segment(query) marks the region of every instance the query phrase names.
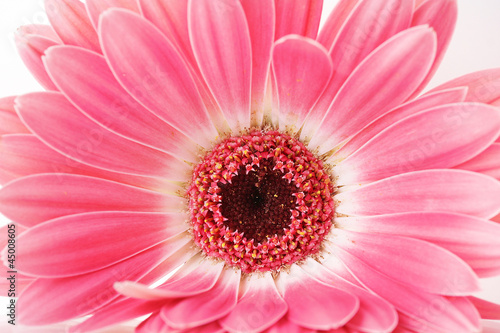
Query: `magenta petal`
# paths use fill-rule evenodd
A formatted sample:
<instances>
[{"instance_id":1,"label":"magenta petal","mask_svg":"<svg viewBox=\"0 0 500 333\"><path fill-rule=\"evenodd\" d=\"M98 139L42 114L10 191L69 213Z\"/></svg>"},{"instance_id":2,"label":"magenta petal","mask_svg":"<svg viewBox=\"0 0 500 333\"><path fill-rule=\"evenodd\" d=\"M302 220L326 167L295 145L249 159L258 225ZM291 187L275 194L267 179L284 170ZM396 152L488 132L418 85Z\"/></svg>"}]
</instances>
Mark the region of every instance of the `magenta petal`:
<instances>
[{"instance_id":1,"label":"magenta petal","mask_svg":"<svg viewBox=\"0 0 500 333\"><path fill-rule=\"evenodd\" d=\"M335 246L329 246L329 249L342 260L352 273L363 285L391 303L400 311L407 315L435 328L437 332L457 332L465 333L478 331L478 317L471 318L465 314L451 302L441 296L428 293L400 284L375 270L349 253ZM429 304L436 304L430 312L429 310Z\"/></svg>"},{"instance_id":2,"label":"magenta petal","mask_svg":"<svg viewBox=\"0 0 500 333\"><path fill-rule=\"evenodd\" d=\"M208 147L217 134L191 75L188 70L185 62L172 44L154 25L138 15L129 11L118 9L108 11L101 16L100 33L101 40L106 59L116 78L130 94L159 117L193 139L202 146ZM125 34L128 38L115 38Z\"/></svg>"},{"instance_id":3,"label":"magenta petal","mask_svg":"<svg viewBox=\"0 0 500 333\"><path fill-rule=\"evenodd\" d=\"M316 39L320 22L323 5L323 0L275 0L276 12L276 25L275 40L290 34L296 34L311 38Z\"/></svg>"},{"instance_id":4,"label":"magenta petal","mask_svg":"<svg viewBox=\"0 0 500 333\"><path fill-rule=\"evenodd\" d=\"M252 55L252 77L251 100L251 117L252 125L260 126L263 118L265 94L270 70L271 54L272 45L274 41L275 25L275 7L274 0L260 0L257 6L254 0L242 0L241 3L245 13L248 24L251 41Z\"/></svg>"},{"instance_id":5,"label":"magenta petal","mask_svg":"<svg viewBox=\"0 0 500 333\"><path fill-rule=\"evenodd\" d=\"M338 91L357 66L371 53L384 42L410 25L412 10L411 1L399 0L382 0L360 1L348 0L349 4L340 3L327 22L333 19L340 19L340 22L327 23L325 32L320 35L321 41L326 42L333 62L334 73L325 91L319 100L310 116L311 124L307 124L306 130L310 135L327 112ZM336 34L324 37L326 33L334 33ZM347 10L353 10L347 14Z\"/></svg>"},{"instance_id":6,"label":"magenta petal","mask_svg":"<svg viewBox=\"0 0 500 333\"><path fill-rule=\"evenodd\" d=\"M0 141L0 172L2 175L0 179L3 182L11 181L17 178L43 173L64 173L88 176L105 179L156 191L177 195L182 188L176 184L163 179L148 177L144 177L107 171L102 169L89 166L73 160L65 156L50 148L33 135L25 134L18 135L4 135Z\"/></svg>"},{"instance_id":7,"label":"magenta petal","mask_svg":"<svg viewBox=\"0 0 500 333\"><path fill-rule=\"evenodd\" d=\"M284 299L288 305L288 311L287 316L290 321L298 325L312 329L323 330L327 330L340 327L347 323L356 313L359 308L359 301L357 297L347 291L333 287L313 278L297 265L295 264L291 266L290 273L281 273L278 281Z\"/></svg>"},{"instance_id":8,"label":"magenta petal","mask_svg":"<svg viewBox=\"0 0 500 333\"><path fill-rule=\"evenodd\" d=\"M8 184L0 190L0 211L11 220L26 226L34 226L50 219L69 215L95 211L128 211L151 212L175 212L184 208L184 200L178 197L146 190L98 178L66 174L41 174L18 179Z\"/></svg>"},{"instance_id":9,"label":"magenta petal","mask_svg":"<svg viewBox=\"0 0 500 333\"><path fill-rule=\"evenodd\" d=\"M249 29L241 3L237 0L197 0L189 2L188 17L190 37L196 59L206 81L229 123L230 127L235 131L250 126L250 102L252 67L252 53Z\"/></svg>"},{"instance_id":10,"label":"magenta petal","mask_svg":"<svg viewBox=\"0 0 500 333\"><path fill-rule=\"evenodd\" d=\"M307 115L320 95L329 79L333 70L330 58L323 46L313 40L295 35L284 37L276 42L273 49L273 67L274 77L276 81L279 109L279 127L283 130L290 130L297 132L300 128Z\"/></svg>"},{"instance_id":11,"label":"magenta petal","mask_svg":"<svg viewBox=\"0 0 500 333\"><path fill-rule=\"evenodd\" d=\"M113 288L114 281L127 280L135 281L139 279L164 260L184 246L189 241L189 237L183 237L173 241L162 243L129 259L105 269L88 274L60 279L39 279L28 287L18 299L19 315L19 321L24 324L35 325L44 325L62 321L84 315L108 303L119 296ZM60 298L59 295L71 295L71 297Z\"/></svg>"},{"instance_id":12,"label":"magenta petal","mask_svg":"<svg viewBox=\"0 0 500 333\"><path fill-rule=\"evenodd\" d=\"M85 5L81 2L77 0L45 0L45 7L47 15L51 24L58 35L65 44L79 46L98 52L100 52L99 40L86 11Z\"/></svg>"},{"instance_id":13,"label":"magenta petal","mask_svg":"<svg viewBox=\"0 0 500 333\"><path fill-rule=\"evenodd\" d=\"M133 11L139 13L139 8L138 4L136 0L86 0L85 4L91 21L96 30L98 29L99 18L102 13L108 9L115 8L121 8Z\"/></svg>"},{"instance_id":14,"label":"magenta petal","mask_svg":"<svg viewBox=\"0 0 500 333\"><path fill-rule=\"evenodd\" d=\"M203 293L212 289L219 278L224 266L223 261L215 264L210 260L206 260L200 255L196 255L186 263L171 277L163 284L153 289L149 289L147 286L135 283L124 282L114 286L125 296L149 300L156 300L161 299L186 297Z\"/></svg>"},{"instance_id":15,"label":"magenta petal","mask_svg":"<svg viewBox=\"0 0 500 333\"><path fill-rule=\"evenodd\" d=\"M410 116L390 126L374 137L358 150L337 165L334 169L339 176L338 184L347 185L370 182L402 173L427 169L450 168L466 161L475 156L491 145L500 134L500 113L497 108L483 104L473 103L467 104L461 103L442 106Z\"/></svg>"},{"instance_id":16,"label":"magenta petal","mask_svg":"<svg viewBox=\"0 0 500 333\"><path fill-rule=\"evenodd\" d=\"M0 135L22 133L30 133L19 118L14 108L14 102L17 96L8 97L0 98ZM2 144L1 140L0 144Z\"/></svg>"},{"instance_id":17,"label":"magenta petal","mask_svg":"<svg viewBox=\"0 0 500 333\"><path fill-rule=\"evenodd\" d=\"M397 313L392 305L383 299L361 288L330 271L325 267L314 260L308 259L303 267L306 272L315 278L326 284L331 285L349 292L358 298L360 302L359 310L351 320L346 324L349 327L365 332L392 332L398 321Z\"/></svg>"},{"instance_id":18,"label":"magenta petal","mask_svg":"<svg viewBox=\"0 0 500 333\"><path fill-rule=\"evenodd\" d=\"M446 213L432 212L416 212L399 214L359 217L336 218L336 222L340 228L359 232L380 233L388 235L396 235L424 240L435 244L455 254L465 261L480 277L491 276L500 273L500 225L489 221L470 216Z\"/></svg>"},{"instance_id":19,"label":"magenta petal","mask_svg":"<svg viewBox=\"0 0 500 333\"><path fill-rule=\"evenodd\" d=\"M339 203L337 212L349 215L377 215L403 212L436 211L465 214L480 217L491 218L500 212L498 201L500 197L500 182L490 177L471 172L459 170L428 170L403 174L372 183L353 190L341 193L336 196Z\"/></svg>"},{"instance_id":20,"label":"magenta petal","mask_svg":"<svg viewBox=\"0 0 500 333\"><path fill-rule=\"evenodd\" d=\"M73 106L60 93L33 93L21 96L16 99L16 108L20 116L29 129L33 132L46 144L61 153L83 163L108 170L146 176L155 176L173 180L186 180L186 164L168 154L132 141L113 133L91 120ZM131 161L141 161L141 163L135 163Z\"/></svg>"},{"instance_id":21,"label":"magenta petal","mask_svg":"<svg viewBox=\"0 0 500 333\"><path fill-rule=\"evenodd\" d=\"M76 47L63 46L49 50L44 60L47 69L55 82L68 99L84 113L103 126L134 141L171 153L180 158L193 162L197 161L197 145L183 134L157 117L132 98L115 79L105 60L101 55Z\"/></svg>"},{"instance_id":22,"label":"magenta petal","mask_svg":"<svg viewBox=\"0 0 500 333\"><path fill-rule=\"evenodd\" d=\"M129 212L92 212L64 217L49 221L30 229L21 235L18 240L21 245L18 250L19 260L18 266L19 272L40 277L64 277L84 274L104 268L128 258L155 245L184 232L188 227L184 222L185 214L176 214ZM59 240L54 243L54 237Z\"/></svg>"},{"instance_id":23,"label":"magenta petal","mask_svg":"<svg viewBox=\"0 0 500 333\"><path fill-rule=\"evenodd\" d=\"M383 44L368 56L352 73L343 85L327 112L316 135L309 131L304 132L305 137L312 137L310 147L320 147L320 153L328 151L363 128L372 121L403 102L413 93L428 72L435 55L436 39L435 34L429 27L420 27L406 30L393 37Z\"/></svg>"},{"instance_id":24,"label":"magenta petal","mask_svg":"<svg viewBox=\"0 0 500 333\"><path fill-rule=\"evenodd\" d=\"M39 35L25 35L20 33L15 35L15 41L20 56L26 66L38 82L46 89L56 91L58 90L47 73L47 72L42 61L42 57L47 49L60 43L58 42Z\"/></svg>"},{"instance_id":25,"label":"magenta petal","mask_svg":"<svg viewBox=\"0 0 500 333\"><path fill-rule=\"evenodd\" d=\"M376 135L395 123L407 117L428 109L447 104L463 102L467 93L467 88L461 87L438 91L428 94L399 106L375 120L360 131L335 153L331 158L333 164L336 164L353 153L365 144Z\"/></svg>"},{"instance_id":26,"label":"magenta petal","mask_svg":"<svg viewBox=\"0 0 500 333\"><path fill-rule=\"evenodd\" d=\"M371 232L361 233L343 230L335 228L333 235L335 245L340 247L382 274L394 280L407 285L412 288L416 288L429 293L445 295L468 295L479 290L479 280L471 268L462 260L448 251L438 246L428 242L412 238L390 235L375 234Z\"/></svg>"},{"instance_id":27,"label":"magenta petal","mask_svg":"<svg viewBox=\"0 0 500 333\"><path fill-rule=\"evenodd\" d=\"M213 288L205 293L169 302L162 307L161 314L164 320L172 327L178 329L186 329L206 324L216 320L228 314L237 305L238 291L240 281L241 271L228 268L223 270L219 279Z\"/></svg>"},{"instance_id":28,"label":"magenta petal","mask_svg":"<svg viewBox=\"0 0 500 333\"><path fill-rule=\"evenodd\" d=\"M238 301L238 303L228 316L218 321L228 332L239 332L256 333L261 332L274 324L284 316L288 308L287 303L285 302L276 288L275 281L270 273L266 272L263 277L256 274L249 277L247 281L248 288Z\"/></svg>"}]
</instances>

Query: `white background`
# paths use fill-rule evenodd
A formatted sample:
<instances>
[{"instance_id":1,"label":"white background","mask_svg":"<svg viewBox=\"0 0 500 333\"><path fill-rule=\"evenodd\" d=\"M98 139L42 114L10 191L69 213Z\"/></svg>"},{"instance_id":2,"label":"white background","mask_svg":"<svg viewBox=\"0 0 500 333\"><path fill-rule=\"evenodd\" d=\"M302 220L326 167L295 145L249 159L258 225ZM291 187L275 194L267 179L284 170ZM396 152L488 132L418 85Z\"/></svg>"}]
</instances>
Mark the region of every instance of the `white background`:
<instances>
[{"instance_id":1,"label":"white background","mask_svg":"<svg viewBox=\"0 0 500 333\"><path fill-rule=\"evenodd\" d=\"M500 0L458 0L459 10L459 16L455 34L447 54L440 68L429 86L434 86L453 78L473 71L495 67L500 67ZM43 10L43 0L1 0L0 5L0 96L15 95L42 89L32 77L17 55L13 41L15 30L21 25L33 23L45 24L48 22ZM479 295L490 300L500 302L500 278L481 281L485 290ZM325 13L329 13L338 0L325 0ZM0 225L8 222L0 215ZM0 318L4 317L4 311L0 310ZM0 300L0 309L5 308Z\"/></svg>"}]
</instances>

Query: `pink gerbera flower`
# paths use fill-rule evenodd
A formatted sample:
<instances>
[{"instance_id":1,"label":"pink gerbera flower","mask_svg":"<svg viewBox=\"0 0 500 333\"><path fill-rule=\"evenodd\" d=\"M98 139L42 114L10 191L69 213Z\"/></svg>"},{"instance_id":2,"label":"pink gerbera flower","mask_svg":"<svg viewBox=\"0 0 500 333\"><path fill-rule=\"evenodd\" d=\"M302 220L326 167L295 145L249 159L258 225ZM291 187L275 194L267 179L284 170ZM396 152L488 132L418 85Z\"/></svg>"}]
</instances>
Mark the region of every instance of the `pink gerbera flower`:
<instances>
[{"instance_id":1,"label":"pink gerbera flower","mask_svg":"<svg viewBox=\"0 0 500 333\"><path fill-rule=\"evenodd\" d=\"M51 26L32 25L21 28L16 40L23 60L47 91L0 99L1 121L0 211L18 226L19 288L25 289L17 303L20 324L43 326L88 316L69 332L88 332L146 315L150 316L135 329L139 333L176 332L481 332L481 319L500 319L499 306L471 296L478 290L478 278L500 275L500 225L489 220L500 212L500 115L500 69L474 73L420 94L436 69L449 42L457 14L454 0L341 0L318 35L322 0L86 0L45 0Z\"/></svg>"}]
</instances>

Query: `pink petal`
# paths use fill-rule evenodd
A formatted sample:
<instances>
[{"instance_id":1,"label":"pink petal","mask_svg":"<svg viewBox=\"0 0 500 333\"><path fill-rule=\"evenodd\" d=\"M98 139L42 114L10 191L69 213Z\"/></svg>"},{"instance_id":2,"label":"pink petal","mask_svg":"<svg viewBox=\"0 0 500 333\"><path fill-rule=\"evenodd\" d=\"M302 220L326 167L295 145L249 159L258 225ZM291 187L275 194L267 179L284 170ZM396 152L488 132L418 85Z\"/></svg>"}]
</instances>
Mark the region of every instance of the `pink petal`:
<instances>
[{"instance_id":1,"label":"pink petal","mask_svg":"<svg viewBox=\"0 0 500 333\"><path fill-rule=\"evenodd\" d=\"M287 302L289 310L287 316L290 321L298 325L312 329L323 330L327 330L340 327L347 323L356 313L359 308L359 299L352 294L348 292L323 283L313 278L297 265L293 264L290 269L290 273L281 273L279 277L279 285L282 290L283 298Z\"/></svg>"},{"instance_id":2,"label":"pink petal","mask_svg":"<svg viewBox=\"0 0 500 333\"><path fill-rule=\"evenodd\" d=\"M33 226L54 218L80 213L96 211L128 211L151 212L175 212L181 210L185 206L184 199L177 197L146 190L102 179L84 176L65 174L40 174L18 179L8 184L0 190L0 210L7 218L26 226Z\"/></svg>"},{"instance_id":3,"label":"pink petal","mask_svg":"<svg viewBox=\"0 0 500 333\"><path fill-rule=\"evenodd\" d=\"M108 9L115 8L121 8L133 11L139 13L139 8L138 4L136 0L88 0L85 2L88 14L93 25L96 30L97 30L99 22L99 18L102 13Z\"/></svg>"},{"instance_id":4,"label":"pink petal","mask_svg":"<svg viewBox=\"0 0 500 333\"><path fill-rule=\"evenodd\" d=\"M333 243L384 275L409 287L416 288L429 293L445 295L466 295L479 291L479 280L470 267L458 257L438 246L421 240L406 237L368 233L360 233L336 229L333 232Z\"/></svg>"},{"instance_id":5,"label":"pink petal","mask_svg":"<svg viewBox=\"0 0 500 333\"><path fill-rule=\"evenodd\" d=\"M482 299L471 296L468 298L479 312L482 319L499 320L500 320L500 304L493 303Z\"/></svg>"},{"instance_id":6,"label":"pink petal","mask_svg":"<svg viewBox=\"0 0 500 333\"><path fill-rule=\"evenodd\" d=\"M185 134L191 137L202 146L209 147L209 143L218 135L215 129L193 80L182 58L173 46L155 26L138 15L129 11L118 9L108 11L102 15L100 27L100 35L103 48L106 58L115 76L130 94L159 117ZM115 38L125 34L128 38Z\"/></svg>"},{"instance_id":7,"label":"pink petal","mask_svg":"<svg viewBox=\"0 0 500 333\"><path fill-rule=\"evenodd\" d=\"M479 327L476 324L478 318L470 318L461 311L445 298L437 295L430 294L408 286L400 284L380 273L352 255L336 246L328 246L333 253L340 258L353 274L363 285L394 305L400 311L435 328L438 333L441 329L446 332L477 332ZM430 303L434 306L429 307Z\"/></svg>"},{"instance_id":8,"label":"pink petal","mask_svg":"<svg viewBox=\"0 0 500 333\"><path fill-rule=\"evenodd\" d=\"M62 43L62 42L57 34L54 30L52 26L48 25L36 24L29 24L21 26L18 30L18 33L24 36L33 35L34 35L47 38L52 40L58 43Z\"/></svg>"},{"instance_id":9,"label":"pink petal","mask_svg":"<svg viewBox=\"0 0 500 333\"><path fill-rule=\"evenodd\" d=\"M410 116L390 126L375 136L357 151L341 162L334 169L339 176L338 184L350 184L370 182L402 173L427 169L448 168L461 164L478 154L492 144L500 134L500 113L496 108L482 104L467 104L462 103L442 106Z\"/></svg>"},{"instance_id":10,"label":"pink petal","mask_svg":"<svg viewBox=\"0 0 500 333\"><path fill-rule=\"evenodd\" d=\"M430 212L420 212L362 217L341 217L336 219L336 223L340 228L360 232L379 233L414 238L431 242L454 253L462 259L481 277L491 276L500 272L500 225L489 221L465 215Z\"/></svg>"},{"instance_id":11,"label":"pink petal","mask_svg":"<svg viewBox=\"0 0 500 333\"><path fill-rule=\"evenodd\" d=\"M487 218L493 217L500 212L499 202L500 194L500 183L493 178L476 173L458 170L430 170L426 171L414 172L388 178L350 191L343 192L336 196L338 203L337 212L349 215L377 215L403 212L436 211L458 213Z\"/></svg>"},{"instance_id":12,"label":"pink petal","mask_svg":"<svg viewBox=\"0 0 500 333\"><path fill-rule=\"evenodd\" d=\"M248 24L251 42L252 54L252 76L251 99L251 119L252 125L260 126L263 116L264 110L265 94L270 70L271 54L271 50L274 39L275 29L275 7L274 0L262 0L256 5L254 0L240 0L245 13Z\"/></svg>"},{"instance_id":13,"label":"pink petal","mask_svg":"<svg viewBox=\"0 0 500 333\"><path fill-rule=\"evenodd\" d=\"M16 101L16 107L20 116L29 129L33 132L46 144L61 153L83 163L108 170L146 176L155 176L173 180L186 180L187 175L183 175L187 165L171 155L129 140L110 132L85 116L66 100L60 93L32 93L18 97ZM140 163L131 163L131 161L140 161Z\"/></svg>"},{"instance_id":14,"label":"pink petal","mask_svg":"<svg viewBox=\"0 0 500 333\"><path fill-rule=\"evenodd\" d=\"M331 60L323 46L313 40L296 35L284 37L276 42L273 49L273 71L276 82L279 105L279 125L281 129L296 132L299 130L304 120L323 90L330 77L333 70Z\"/></svg>"},{"instance_id":15,"label":"pink petal","mask_svg":"<svg viewBox=\"0 0 500 333\"><path fill-rule=\"evenodd\" d=\"M168 332L168 328L166 324L161 317L160 313L156 312L149 317L138 326L136 327L135 332L136 333L164 333Z\"/></svg>"},{"instance_id":16,"label":"pink petal","mask_svg":"<svg viewBox=\"0 0 500 333\"><path fill-rule=\"evenodd\" d=\"M121 86L114 77L105 60L101 55L76 47L61 46L48 51L44 60L46 67L54 81L69 100L83 112L98 123L114 132L137 142L171 153L180 158L193 162L198 160L198 150L196 144L187 137L154 115L133 99Z\"/></svg>"},{"instance_id":17,"label":"pink petal","mask_svg":"<svg viewBox=\"0 0 500 333\"><path fill-rule=\"evenodd\" d=\"M277 40L284 36L291 34L296 34L316 39L320 22L323 5L323 0L275 0L276 14L276 25L275 40Z\"/></svg>"},{"instance_id":18,"label":"pink petal","mask_svg":"<svg viewBox=\"0 0 500 333\"><path fill-rule=\"evenodd\" d=\"M361 147L377 134L398 121L422 111L446 104L457 103L463 102L467 93L467 89L461 87L438 91L428 94L397 107L394 109L378 118L360 131L331 157L335 164L349 156Z\"/></svg>"},{"instance_id":19,"label":"pink petal","mask_svg":"<svg viewBox=\"0 0 500 333\"><path fill-rule=\"evenodd\" d=\"M215 322L213 322L208 324L181 331L177 331L175 332L190 333L227 333L227 331L222 328L219 323Z\"/></svg>"},{"instance_id":20,"label":"pink petal","mask_svg":"<svg viewBox=\"0 0 500 333\"><path fill-rule=\"evenodd\" d=\"M456 167L456 168L478 172L495 178L500 179L500 143L494 143L481 153L475 157L468 161Z\"/></svg>"},{"instance_id":21,"label":"pink petal","mask_svg":"<svg viewBox=\"0 0 500 333\"><path fill-rule=\"evenodd\" d=\"M14 108L14 102L17 96L8 97L0 98L0 135L20 133L30 133L19 118Z\"/></svg>"},{"instance_id":22,"label":"pink petal","mask_svg":"<svg viewBox=\"0 0 500 333\"><path fill-rule=\"evenodd\" d=\"M42 57L47 49L51 47L59 44L59 42L53 40L39 35L25 35L21 32L15 35L15 40L18 52L25 65L38 82L46 89L56 91L58 90L47 73L42 61Z\"/></svg>"},{"instance_id":23,"label":"pink petal","mask_svg":"<svg viewBox=\"0 0 500 333\"><path fill-rule=\"evenodd\" d=\"M426 1L413 13L412 26L427 25L431 27L436 32L437 40L437 46L436 57L429 73L415 93L415 95L424 88L431 79L438 68L444 56L452 37L457 19L457 12L458 12L456 0L435 0L431 1Z\"/></svg>"},{"instance_id":24,"label":"pink petal","mask_svg":"<svg viewBox=\"0 0 500 333\"><path fill-rule=\"evenodd\" d=\"M320 153L329 151L341 142L367 125L372 121L406 100L413 92L427 73L434 58L435 52L435 34L430 28L420 27L406 30L395 36L383 44L362 62L350 75L335 98L320 126L317 134L313 136L310 145L312 147L320 146ZM305 132L306 136L312 134Z\"/></svg>"},{"instance_id":25,"label":"pink petal","mask_svg":"<svg viewBox=\"0 0 500 333\"><path fill-rule=\"evenodd\" d=\"M494 68L471 73L452 80L441 85L433 89L432 91L457 87L468 87L468 93L465 101L478 102L489 104L494 102L500 98L500 91L498 88L500 85L500 68Z\"/></svg>"},{"instance_id":26,"label":"pink petal","mask_svg":"<svg viewBox=\"0 0 500 333\"><path fill-rule=\"evenodd\" d=\"M176 240L160 244L129 259L103 270L79 276L59 279L38 279L25 290L18 300L19 316L19 322L28 325L45 325L70 319L84 315L110 302L119 295L113 289L114 281L127 280L138 280L156 266L190 241L189 237L184 237ZM72 295L61 299L61 295Z\"/></svg>"},{"instance_id":27,"label":"pink petal","mask_svg":"<svg viewBox=\"0 0 500 333\"><path fill-rule=\"evenodd\" d=\"M326 48L330 50L334 43L336 38L353 11L353 10L360 2L360 0L340 0L336 5L328 17L320 31L317 40Z\"/></svg>"},{"instance_id":28,"label":"pink petal","mask_svg":"<svg viewBox=\"0 0 500 333\"><path fill-rule=\"evenodd\" d=\"M271 274L268 272L261 276L254 274L248 278L248 288L240 299L235 307L228 316L219 321L224 328L230 332L241 332L254 333L261 332L278 322L285 314L288 308L287 303L285 302L276 288L275 282Z\"/></svg>"},{"instance_id":29,"label":"pink petal","mask_svg":"<svg viewBox=\"0 0 500 333\"><path fill-rule=\"evenodd\" d=\"M214 288L202 294L185 298L170 302L164 305L161 311L162 316L169 326L178 329L186 329L206 324L216 320L226 315L236 306L241 273L240 270L234 270L228 267L222 273Z\"/></svg>"},{"instance_id":30,"label":"pink petal","mask_svg":"<svg viewBox=\"0 0 500 333\"><path fill-rule=\"evenodd\" d=\"M360 302L359 310L351 320L346 325L349 327L365 332L392 332L398 321L397 313L391 304L379 297L353 284L330 271L325 267L314 260L308 259L302 267L306 272L323 283L334 286L340 289L347 291L357 297Z\"/></svg>"},{"instance_id":31,"label":"pink petal","mask_svg":"<svg viewBox=\"0 0 500 333\"><path fill-rule=\"evenodd\" d=\"M17 251L20 258L18 265L19 271L28 275L34 275L40 277L65 277L89 273L113 265L185 231L189 227L184 223L186 214L176 214L129 212L93 212L64 217L49 221L30 229L19 237L18 241L21 245ZM54 237L59 240L54 243ZM1 256L6 257L4 251Z\"/></svg>"},{"instance_id":32,"label":"pink petal","mask_svg":"<svg viewBox=\"0 0 500 333\"><path fill-rule=\"evenodd\" d=\"M326 28L328 33L336 33L327 38L328 47L333 63L334 73L325 91L316 105L305 130L308 135L312 135L324 116L328 111L333 99L346 80L360 63L379 46L394 35L407 28L410 24L412 12L411 1L397 0L373 0L369 1L350 1L350 5L344 5L340 4L339 13L328 19L340 19L341 26L335 25L331 26L327 23ZM347 10L352 10L346 18ZM319 37L325 40L324 34ZM379 85L378 81L374 84ZM376 71L380 69L375 67Z\"/></svg>"},{"instance_id":33,"label":"pink petal","mask_svg":"<svg viewBox=\"0 0 500 333\"><path fill-rule=\"evenodd\" d=\"M208 259L206 260L200 255L193 257L186 263L171 277L163 284L153 289L149 289L147 286L135 283L127 282L120 283L114 286L122 294L126 296L148 300L155 300L169 298L177 298L195 295L205 292L213 288L220 276L224 265L223 261L216 264Z\"/></svg>"},{"instance_id":34,"label":"pink petal","mask_svg":"<svg viewBox=\"0 0 500 333\"><path fill-rule=\"evenodd\" d=\"M252 71L252 53L249 29L241 3L237 0L199 0L189 2L188 17L190 37L196 59L206 81L229 123L230 127L234 131L248 127L250 123L250 108L251 102L250 98Z\"/></svg>"},{"instance_id":35,"label":"pink petal","mask_svg":"<svg viewBox=\"0 0 500 333\"><path fill-rule=\"evenodd\" d=\"M264 331L264 333L284 333L282 332L291 333L312 333L317 332L316 330L312 330L298 325L292 322L285 317L278 322L270 328Z\"/></svg>"},{"instance_id":36,"label":"pink petal","mask_svg":"<svg viewBox=\"0 0 500 333\"><path fill-rule=\"evenodd\" d=\"M58 35L65 44L79 46L98 52L100 52L99 40L86 11L85 5L81 2L77 0L45 0L45 7L47 15L52 26Z\"/></svg>"}]
</instances>

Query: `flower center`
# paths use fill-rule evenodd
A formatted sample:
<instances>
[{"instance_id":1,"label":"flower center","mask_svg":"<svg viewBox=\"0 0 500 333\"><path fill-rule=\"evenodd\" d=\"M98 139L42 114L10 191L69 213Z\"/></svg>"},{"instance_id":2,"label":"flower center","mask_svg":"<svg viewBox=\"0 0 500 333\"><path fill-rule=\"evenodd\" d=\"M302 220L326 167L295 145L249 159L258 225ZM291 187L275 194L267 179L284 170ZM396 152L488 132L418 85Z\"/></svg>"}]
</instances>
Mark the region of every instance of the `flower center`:
<instances>
[{"instance_id":1,"label":"flower center","mask_svg":"<svg viewBox=\"0 0 500 333\"><path fill-rule=\"evenodd\" d=\"M245 272L277 270L318 252L324 238L331 227L335 206L332 196L334 187L323 167L323 163L318 159L299 141L287 135L274 131L265 132L253 131L246 135L231 137L214 147L195 168L191 184L188 190L192 229L195 242L207 255L225 260L230 265L239 267Z\"/></svg>"}]
</instances>

